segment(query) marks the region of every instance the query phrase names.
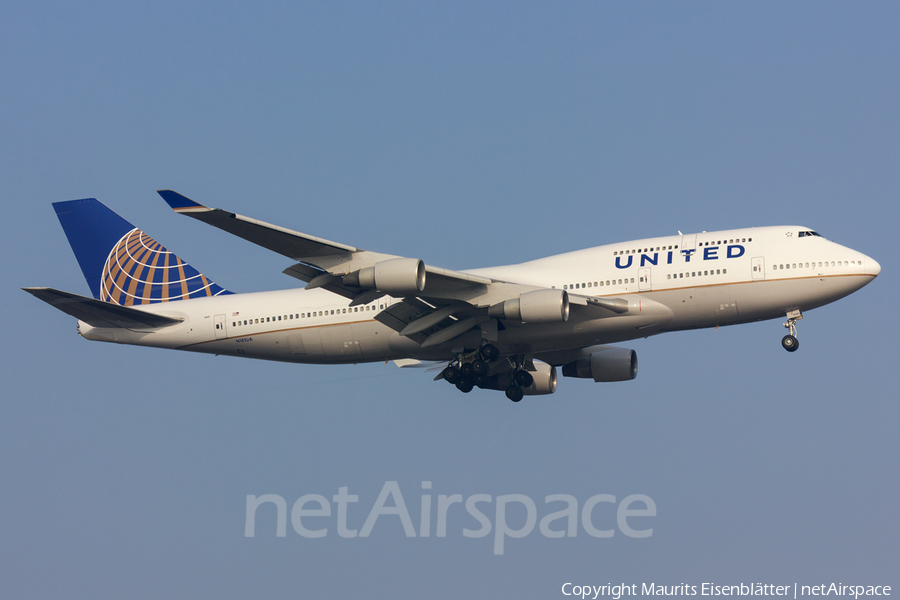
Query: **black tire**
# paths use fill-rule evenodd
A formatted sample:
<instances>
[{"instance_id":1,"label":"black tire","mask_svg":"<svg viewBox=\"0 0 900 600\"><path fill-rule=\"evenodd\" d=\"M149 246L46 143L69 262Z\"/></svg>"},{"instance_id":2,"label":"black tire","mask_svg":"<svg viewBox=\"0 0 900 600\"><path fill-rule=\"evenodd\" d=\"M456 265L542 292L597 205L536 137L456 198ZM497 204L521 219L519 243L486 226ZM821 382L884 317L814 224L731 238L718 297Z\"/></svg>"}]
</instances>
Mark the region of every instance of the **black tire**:
<instances>
[{"instance_id":1,"label":"black tire","mask_svg":"<svg viewBox=\"0 0 900 600\"><path fill-rule=\"evenodd\" d=\"M460 377L459 371L456 368L452 366L447 366L442 373L444 379L451 384L456 384Z\"/></svg>"},{"instance_id":2,"label":"black tire","mask_svg":"<svg viewBox=\"0 0 900 600\"><path fill-rule=\"evenodd\" d=\"M457 389L464 393L470 393L474 387L474 382L470 379L464 378L459 381L456 384Z\"/></svg>"},{"instance_id":3,"label":"black tire","mask_svg":"<svg viewBox=\"0 0 900 600\"><path fill-rule=\"evenodd\" d=\"M797 338L792 335L785 335L782 340L782 344L783 348L789 352L795 352L799 347L799 342Z\"/></svg>"},{"instance_id":4,"label":"black tire","mask_svg":"<svg viewBox=\"0 0 900 600\"><path fill-rule=\"evenodd\" d=\"M488 366L486 362L480 359L475 359L471 364L472 370L474 374L483 374L487 372Z\"/></svg>"},{"instance_id":5,"label":"black tire","mask_svg":"<svg viewBox=\"0 0 900 600\"><path fill-rule=\"evenodd\" d=\"M499 357L499 351L496 347L491 344L487 344L481 348L480 353L484 361L491 362L495 360Z\"/></svg>"},{"instance_id":6,"label":"black tire","mask_svg":"<svg viewBox=\"0 0 900 600\"><path fill-rule=\"evenodd\" d=\"M522 400L524 394L523 390L519 387L515 385L509 385L505 391L507 398L514 402L518 402Z\"/></svg>"},{"instance_id":7,"label":"black tire","mask_svg":"<svg viewBox=\"0 0 900 600\"><path fill-rule=\"evenodd\" d=\"M517 370L513 376L513 380L516 386L524 388L526 387L530 387L534 382L533 376L525 370Z\"/></svg>"},{"instance_id":8,"label":"black tire","mask_svg":"<svg viewBox=\"0 0 900 600\"><path fill-rule=\"evenodd\" d=\"M473 373L472 363L464 363L459 367L460 374L464 377L470 377Z\"/></svg>"},{"instance_id":9,"label":"black tire","mask_svg":"<svg viewBox=\"0 0 900 600\"><path fill-rule=\"evenodd\" d=\"M479 374L474 376L473 380L475 385L481 388L488 382L488 376L483 374Z\"/></svg>"}]
</instances>

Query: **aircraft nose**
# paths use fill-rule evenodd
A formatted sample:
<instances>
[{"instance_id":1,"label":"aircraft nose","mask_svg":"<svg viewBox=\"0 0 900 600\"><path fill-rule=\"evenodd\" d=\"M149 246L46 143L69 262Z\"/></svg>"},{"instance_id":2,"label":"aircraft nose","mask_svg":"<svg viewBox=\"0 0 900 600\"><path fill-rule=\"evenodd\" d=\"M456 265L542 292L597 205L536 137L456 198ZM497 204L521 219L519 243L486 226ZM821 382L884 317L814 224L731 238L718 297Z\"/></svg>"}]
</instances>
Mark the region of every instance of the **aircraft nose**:
<instances>
[{"instance_id":1,"label":"aircraft nose","mask_svg":"<svg viewBox=\"0 0 900 600\"><path fill-rule=\"evenodd\" d=\"M865 269L866 273L874 276L878 276L881 271L881 267L879 263L875 260L869 257L866 257L865 264Z\"/></svg>"}]
</instances>

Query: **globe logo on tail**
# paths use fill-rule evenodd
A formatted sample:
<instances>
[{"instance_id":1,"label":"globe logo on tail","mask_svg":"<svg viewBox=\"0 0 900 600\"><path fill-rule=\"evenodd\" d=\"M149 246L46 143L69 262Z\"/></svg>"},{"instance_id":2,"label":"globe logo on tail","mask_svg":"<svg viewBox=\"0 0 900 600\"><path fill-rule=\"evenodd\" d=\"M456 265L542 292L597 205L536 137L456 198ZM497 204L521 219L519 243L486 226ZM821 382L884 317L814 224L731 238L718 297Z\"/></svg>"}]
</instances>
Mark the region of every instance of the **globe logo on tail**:
<instances>
[{"instance_id":1,"label":"globe logo on tail","mask_svg":"<svg viewBox=\"0 0 900 600\"><path fill-rule=\"evenodd\" d=\"M100 285L100 299L107 302L128 306L175 301L183 299L214 296L228 292L207 278L136 227L128 232L114 245L103 267Z\"/></svg>"}]
</instances>

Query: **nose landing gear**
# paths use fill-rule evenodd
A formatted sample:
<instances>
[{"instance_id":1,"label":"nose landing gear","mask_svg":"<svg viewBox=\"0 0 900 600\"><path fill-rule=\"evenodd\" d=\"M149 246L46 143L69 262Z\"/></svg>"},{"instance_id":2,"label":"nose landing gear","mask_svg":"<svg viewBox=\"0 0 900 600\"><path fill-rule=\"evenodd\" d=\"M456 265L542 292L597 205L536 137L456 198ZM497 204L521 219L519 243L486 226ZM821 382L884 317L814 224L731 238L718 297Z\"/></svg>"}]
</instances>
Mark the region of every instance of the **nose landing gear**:
<instances>
[{"instance_id":1,"label":"nose landing gear","mask_svg":"<svg viewBox=\"0 0 900 600\"><path fill-rule=\"evenodd\" d=\"M787 313L787 321L782 325L789 330L789 334L783 337L782 342L781 341L783 348L789 352L795 352L799 347L799 341L797 338L796 322L803 318L800 310L796 309Z\"/></svg>"}]
</instances>

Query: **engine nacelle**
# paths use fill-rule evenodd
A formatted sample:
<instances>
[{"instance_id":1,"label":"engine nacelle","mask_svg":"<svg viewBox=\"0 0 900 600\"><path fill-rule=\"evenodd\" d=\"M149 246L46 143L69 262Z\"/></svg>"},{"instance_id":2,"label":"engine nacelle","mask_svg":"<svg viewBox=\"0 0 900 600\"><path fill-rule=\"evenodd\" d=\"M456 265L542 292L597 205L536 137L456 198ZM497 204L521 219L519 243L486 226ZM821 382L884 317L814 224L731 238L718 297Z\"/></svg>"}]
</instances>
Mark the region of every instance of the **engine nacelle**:
<instances>
[{"instance_id":1,"label":"engine nacelle","mask_svg":"<svg viewBox=\"0 0 900 600\"><path fill-rule=\"evenodd\" d=\"M384 293L408 295L416 294L424 290L426 278L426 269L422 260L409 258L398 258L379 262L371 267L366 267L354 272L345 275L343 280L346 285L368 289L375 289Z\"/></svg>"},{"instance_id":2,"label":"engine nacelle","mask_svg":"<svg viewBox=\"0 0 900 600\"><path fill-rule=\"evenodd\" d=\"M525 293L516 298L508 300L494 305L489 308L489 316L506 320L519 321L526 323L554 323L567 321L569 316L569 303L567 291L552 289L545 289Z\"/></svg>"},{"instance_id":3,"label":"engine nacelle","mask_svg":"<svg viewBox=\"0 0 900 600\"><path fill-rule=\"evenodd\" d=\"M545 395L555 393L558 381L556 368L548 364L538 361L534 361L535 371L529 372L532 376L534 381L532 385L526 388L522 388L524 395ZM488 381L480 386L485 389L500 390L504 390L513 383L512 378L512 371L508 370L489 377Z\"/></svg>"},{"instance_id":4,"label":"engine nacelle","mask_svg":"<svg viewBox=\"0 0 900 600\"><path fill-rule=\"evenodd\" d=\"M562 371L564 377L593 378L595 382L607 382L628 381L636 378L638 367L637 356L635 350L613 347L608 347L594 352L588 357L581 358L563 366Z\"/></svg>"},{"instance_id":5,"label":"engine nacelle","mask_svg":"<svg viewBox=\"0 0 900 600\"><path fill-rule=\"evenodd\" d=\"M536 371L531 373L535 382L527 388L523 388L524 395L543 395L552 394L556 391L558 382L556 368L548 364L536 361L534 364Z\"/></svg>"}]
</instances>

